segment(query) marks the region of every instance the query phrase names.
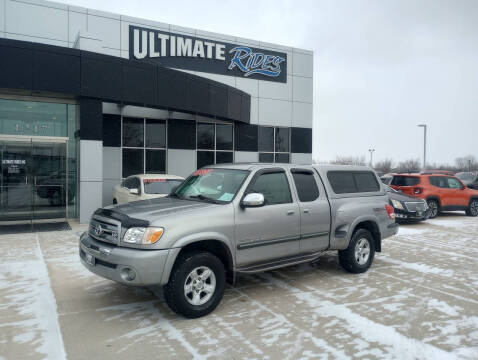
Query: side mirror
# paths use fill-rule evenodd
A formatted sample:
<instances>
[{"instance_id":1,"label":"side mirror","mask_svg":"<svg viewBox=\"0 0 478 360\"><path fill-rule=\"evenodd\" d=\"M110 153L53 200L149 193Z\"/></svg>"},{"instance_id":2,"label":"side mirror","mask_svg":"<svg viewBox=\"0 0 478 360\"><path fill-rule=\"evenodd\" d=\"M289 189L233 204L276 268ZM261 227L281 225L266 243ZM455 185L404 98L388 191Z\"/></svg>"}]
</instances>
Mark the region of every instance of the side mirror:
<instances>
[{"instance_id":1,"label":"side mirror","mask_svg":"<svg viewBox=\"0 0 478 360\"><path fill-rule=\"evenodd\" d=\"M241 203L241 207L245 208L246 207L260 207L264 205L265 200L263 194L259 193L248 193L244 198Z\"/></svg>"},{"instance_id":2,"label":"side mirror","mask_svg":"<svg viewBox=\"0 0 478 360\"><path fill-rule=\"evenodd\" d=\"M139 189L135 188L131 188L133 189L129 189L130 194L137 195L139 195Z\"/></svg>"}]
</instances>

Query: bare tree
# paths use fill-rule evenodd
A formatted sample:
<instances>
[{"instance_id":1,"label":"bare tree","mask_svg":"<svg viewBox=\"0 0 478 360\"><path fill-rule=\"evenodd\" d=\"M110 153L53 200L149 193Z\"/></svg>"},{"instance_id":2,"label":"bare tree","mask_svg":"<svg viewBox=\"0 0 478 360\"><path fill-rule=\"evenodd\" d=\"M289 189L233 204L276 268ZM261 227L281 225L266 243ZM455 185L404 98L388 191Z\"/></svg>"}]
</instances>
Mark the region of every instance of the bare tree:
<instances>
[{"instance_id":1,"label":"bare tree","mask_svg":"<svg viewBox=\"0 0 478 360\"><path fill-rule=\"evenodd\" d=\"M412 172L419 171L420 167L420 161L417 159L409 159L399 163L396 169L397 172Z\"/></svg>"},{"instance_id":2,"label":"bare tree","mask_svg":"<svg viewBox=\"0 0 478 360\"><path fill-rule=\"evenodd\" d=\"M343 165L364 165L366 164L365 160L365 156L337 156L335 160L331 161L332 164Z\"/></svg>"},{"instance_id":3,"label":"bare tree","mask_svg":"<svg viewBox=\"0 0 478 360\"><path fill-rule=\"evenodd\" d=\"M375 164L374 168L376 171L380 171L386 173L392 172L391 171L393 167L393 160L389 158L387 158L380 161Z\"/></svg>"},{"instance_id":4,"label":"bare tree","mask_svg":"<svg viewBox=\"0 0 478 360\"><path fill-rule=\"evenodd\" d=\"M473 155L467 155L467 156L455 158L455 166L457 171L465 171L474 170L478 168L478 164L475 156Z\"/></svg>"}]
</instances>

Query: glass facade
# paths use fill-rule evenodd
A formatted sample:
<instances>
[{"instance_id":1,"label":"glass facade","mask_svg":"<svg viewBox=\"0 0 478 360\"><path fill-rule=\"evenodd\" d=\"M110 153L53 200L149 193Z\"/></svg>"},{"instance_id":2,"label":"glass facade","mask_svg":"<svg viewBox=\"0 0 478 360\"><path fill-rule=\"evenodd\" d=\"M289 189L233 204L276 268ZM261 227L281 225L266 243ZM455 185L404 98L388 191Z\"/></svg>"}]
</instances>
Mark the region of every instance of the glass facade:
<instances>
[{"instance_id":1,"label":"glass facade","mask_svg":"<svg viewBox=\"0 0 478 360\"><path fill-rule=\"evenodd\" d=\"M38 101L7 99L0 99L0 151L2 176L0 182L0 221L29 221L77 217L77 183L78 179L77 160L77 140L74 135L78 127L78 114L77 105L58 102Z\"/></svg>"},{"instance_id":2,"label":"glass facade","mask_svg":"<svg viewBox=\"0 0 478 360\"><path fill-rule=\"evenodd\" d=\"M197 122L197 168L200 168L204 166L223 163L231 163L234 161L233 150L233 124L211 123L207 123Z\"/></svg>"},{"instance_id":3,"label":"glass facade","mask_svg":"<svg viewBox=\"0 0 478 360\"><path fill-rule=\"evenodd\" d=\"M290 129L283 127L275 127L259 126L258 142L259 156L259 162L272 163L272 162L281 163L290 163Z\"/></svg>"}]
</instances>

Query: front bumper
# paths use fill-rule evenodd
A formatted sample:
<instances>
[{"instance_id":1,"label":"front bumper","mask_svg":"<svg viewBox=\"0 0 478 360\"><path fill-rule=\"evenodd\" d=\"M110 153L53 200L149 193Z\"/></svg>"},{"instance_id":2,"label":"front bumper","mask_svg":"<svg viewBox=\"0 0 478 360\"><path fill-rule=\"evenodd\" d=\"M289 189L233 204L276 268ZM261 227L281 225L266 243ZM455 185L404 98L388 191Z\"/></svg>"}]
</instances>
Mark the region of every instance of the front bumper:
<instances>
[{"instance_id":1,"label":"front bumper","mask_svg":"<svg viewBox=\"0 0 478 360\"><path fill-rule=\"evenodd\" d=\"M395 209L395 213L396 221L400 222L401 221L422 221L428 219L430 210L427 208L426 210L422 212L410 211Z\"/></svg>"},{"instance_id":2,"label":"front bumper","mask_svg":"<svg viewBox=\"0 0 478 360\"><path fill-rule=\"evenodd\" d=\"M95 240L86 233L81 235L79 245L79 253L81 262L89 271L103 277L123 284L139 286L160 285L164 285L166 280L163 274L166 265L171 254L171 250L145 250L120 247ZM87 258L94 257L93 264L87 262Z\"/></svg>"}]
</instances>

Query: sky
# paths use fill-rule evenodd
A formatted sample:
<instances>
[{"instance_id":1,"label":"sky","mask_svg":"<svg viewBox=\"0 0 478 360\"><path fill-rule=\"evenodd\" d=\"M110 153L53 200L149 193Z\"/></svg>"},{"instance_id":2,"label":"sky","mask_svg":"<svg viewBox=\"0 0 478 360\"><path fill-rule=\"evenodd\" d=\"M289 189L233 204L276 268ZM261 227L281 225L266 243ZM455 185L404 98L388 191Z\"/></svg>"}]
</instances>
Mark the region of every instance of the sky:
<instances>
[{"instance_id":1,"label":"sky","mask_svg":"<svg viewBox=\"0 0 478 360\"><path fill-rule=\"evenodd\" d=\"M423 161L423 129L416 124L428 124L427 163L453 163L455 158L471 154L478 158L478 1L474 0L318 0L314 1L296 0L206 0L196 1L176 0L172 1L154 0L62 0L71 4L178 25L306 49L314 50L313 158L317 161L330 161L339 156L364 156L369 160L369 149L374 148L374 162L388 157L396 162L414 158Z\"/></svg>"}]
</instances>

